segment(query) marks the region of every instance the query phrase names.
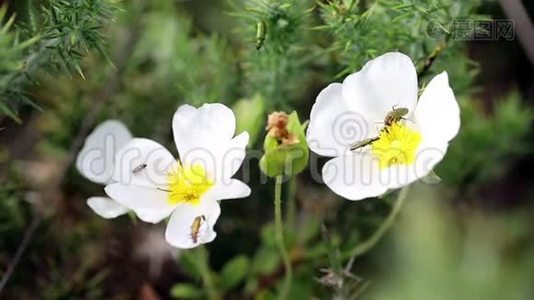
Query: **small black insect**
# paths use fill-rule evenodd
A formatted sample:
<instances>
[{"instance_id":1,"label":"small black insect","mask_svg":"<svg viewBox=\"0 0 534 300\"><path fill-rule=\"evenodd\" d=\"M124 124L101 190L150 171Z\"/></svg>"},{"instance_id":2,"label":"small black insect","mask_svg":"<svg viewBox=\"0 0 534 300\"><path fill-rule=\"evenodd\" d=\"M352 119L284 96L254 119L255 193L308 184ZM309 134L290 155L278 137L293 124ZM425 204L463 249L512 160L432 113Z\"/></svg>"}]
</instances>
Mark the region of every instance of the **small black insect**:
<instances>
[{"instance_id":1,"label":"small black insect","mask_svg":"<svg viewBox=\"0 0 534 300\"><path fill-rule=\"evenodd\" d=\"M147 166L147 164L143 164L145 163L141 164L135 167L132 171L133 174L136 174L140 172L146 168Z\"/></svg>"}]
</instances>

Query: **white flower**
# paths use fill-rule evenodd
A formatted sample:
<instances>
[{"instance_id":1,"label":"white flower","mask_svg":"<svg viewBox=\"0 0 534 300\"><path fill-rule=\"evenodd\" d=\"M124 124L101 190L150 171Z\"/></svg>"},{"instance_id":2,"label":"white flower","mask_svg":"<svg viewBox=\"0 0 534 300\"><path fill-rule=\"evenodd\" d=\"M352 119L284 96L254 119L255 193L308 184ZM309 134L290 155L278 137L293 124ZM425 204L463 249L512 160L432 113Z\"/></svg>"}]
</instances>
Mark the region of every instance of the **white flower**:
<instances>
[{"instance_id":1,"label":"white flower","mask_svg":"<svg viewBox=\"0 0 534 300\"><path fill-rule=\"evenodd\" d=\"M220 214L219 200L246 197L250 195L250 189L245 183L231 178L240 167L245 156L245 148L249 139L248 133L244 132L235 137L236 120L233 112L227 107L221 104L206 104L197 109L189 105L180 106L174 115L172 125L175 143L177 147L180 161L176 160L164 147L149 139L135 138L121 149L118 154L113 179L117 182L106 186L105 190L108 195L137 214L140 219L146 222L156 223L171 215L165 234L166 240L172 245L179 248L190 248L212 241L216 235L213 227Z\"/></svg>"},{"instance_id":2,"label":"white flower","mask_svg":"<svg viewBox=\"0 0 534 300\"><path fill-rule=\"evenodd\" d=\"M87 136L85 143L77 157L76 164L77 169L84 177L93 182L105 185L111 183L115 157L120 148L132 139L132 135L123 123L115 120L108 120L97 126L91 134ZM96 213L102 217L107 219L116 217L127 213L128 209L115 201L107 197L90 197L87 201L88 206Z\"/></svg>"},{"instance_id":3,"label":"white flower","mask_svg":"<svg viewBox=\"0 0 534 300\"><path fill-rule=\"evenodd\" d=\"M400 53L387 53L368 62L359 72L351 74L341 83L332 83L320 92L312 109L307 134L307 139L311 150L320 155L334 157L325 164L322 171L323 180L336 193L347 199L356 200L378 196L391 189L407 185L429 174L435 165L444 157L449 141L455 137L460 127L460 113L458 104L448 82L448 76L445 71L433 78L417 102L418 86L416 70L409 57ZM402 117L385 122L387 116L394 110L407 110L407 114ZM365 146L351 150L353 146L364 141L369 143Z\"/></svg>"}]
</instances>

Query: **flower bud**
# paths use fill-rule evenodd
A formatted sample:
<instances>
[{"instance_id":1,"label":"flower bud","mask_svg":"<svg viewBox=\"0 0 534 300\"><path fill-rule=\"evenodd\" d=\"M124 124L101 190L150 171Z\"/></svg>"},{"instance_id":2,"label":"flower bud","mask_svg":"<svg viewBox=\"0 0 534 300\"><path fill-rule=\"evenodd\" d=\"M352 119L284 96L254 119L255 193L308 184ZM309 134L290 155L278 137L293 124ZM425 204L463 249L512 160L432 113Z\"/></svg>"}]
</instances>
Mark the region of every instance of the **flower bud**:
<instances>
[{"instance_id":1,"label":"flower bud","mask_svg":"<svg viewBox=\"0 0 534 300\"><path fill-rule=\"evenodd\" d=\"M293 112L289 115L283 112L274 112L268 116L266 129L267 133L264 143L264 154L259 163L261 169L267 176L274 177L284 175L292 176L298 174L306 167L308 160L309 152L305 136L305 129L306 125L301 124L296 112Z\"/></svg>"}]
</instances>

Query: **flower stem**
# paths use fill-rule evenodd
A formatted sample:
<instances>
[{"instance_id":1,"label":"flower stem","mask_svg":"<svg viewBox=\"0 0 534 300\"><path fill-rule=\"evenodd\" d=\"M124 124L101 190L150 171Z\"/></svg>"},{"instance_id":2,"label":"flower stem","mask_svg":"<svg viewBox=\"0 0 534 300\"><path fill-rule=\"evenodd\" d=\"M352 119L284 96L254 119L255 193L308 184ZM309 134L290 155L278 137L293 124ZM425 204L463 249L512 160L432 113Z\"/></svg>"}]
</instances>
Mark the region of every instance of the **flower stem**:
<instances>
[{"instance_id":1,"label":"flower stem","mask_svg":"<svg viewBox=\"0 0 534 300\"><path fill-rule=\"evenodd\" d=\"M297 186L297 181L295 176L291 176L293 177L290 177L287 186L288 186L286 194L287 195L286 206L286 228L290 231L294 231L296 212L296 198L295 198Z\"/></svg>"},{"instance_id":2,"label":"flower stem","mask_svg":"<svg viewBox=\"0 0 534 300\"><path fill-rule=\"evenodd\" d=\"M287 298L288 293L291 286L292 276L292 267L289 255L286 249L284 241L283 228L281 206L281 200L282 186L283 176L276 176L274 205L275 213L275 237L285 268L285 278L284 283L279 299L283 300Z\"/></svg>"},{"instance_id":3,"label":"flower stem","mask_svg":"<svg viewBox=\"0 0 534 300\"><path fill-rule=\"evenodd\" d=\"M344 253L343 258L345 259L353 257L357 257L363 255L371 249L381 240L383 236L388 230L394 222L401 209L402 206L408 194L408 186L404 186L401 190L398 195L395 203L390 213L384 222L380 226L373 234L372 236L362 243L356 245L353 249L348 252Z\"/></svg>"},{"instance_id":4,"label":"flower stem","mask_svg":"<svg viewBox=\"0 0 534 300\"><path fill-rule=\"evenodd\" d=\"M197 266L198 270L201 275L204 286L208 295L208 299L213 300L219 300L220 298L218 293L214 285L212 278L211 272L209 266L208 255L209 255L204 245L200 245L197 250Z\"/></svg>"}]
</instances>

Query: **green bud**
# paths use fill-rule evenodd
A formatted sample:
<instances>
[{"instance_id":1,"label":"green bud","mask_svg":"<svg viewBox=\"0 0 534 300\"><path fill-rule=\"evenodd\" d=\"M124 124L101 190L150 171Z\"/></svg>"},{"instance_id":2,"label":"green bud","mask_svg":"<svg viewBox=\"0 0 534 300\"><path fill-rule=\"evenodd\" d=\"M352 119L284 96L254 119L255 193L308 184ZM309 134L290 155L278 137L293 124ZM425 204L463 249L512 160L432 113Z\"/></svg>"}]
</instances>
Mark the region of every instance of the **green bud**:
<instances>
[{"instance_id":1,"label":"green bud","mask_svg":"<svg viewBox=\"0 0 534 300\"><path fill-rule=\"evenodd\" d=\"M307 166L309 153L305 135L305 131L306 125L301 123L296 112L292 112L289 116L282 112L275 112L268 116L267 127L268 132L265 138L264 145L264 154L259 163L260 168L267 176L274 177L282 175L292 176L301 172Z\"/></svg>"},{"instance_id":2,"label":"green bud","mask_svg":"<svg viewBox=\"0 0 534 300\"><path fill-rule=\"evenodd\" d=\"M249 141L248 145L253 146L256 142L258 138L262 125L262 116L264 115L265 107L264 100L260 95L256 95L251 99L244 99L237 101L234 105L232 109L236 116L236 133L240 133L246 130L249 134Z\"/></svg>"}]
</instances>

